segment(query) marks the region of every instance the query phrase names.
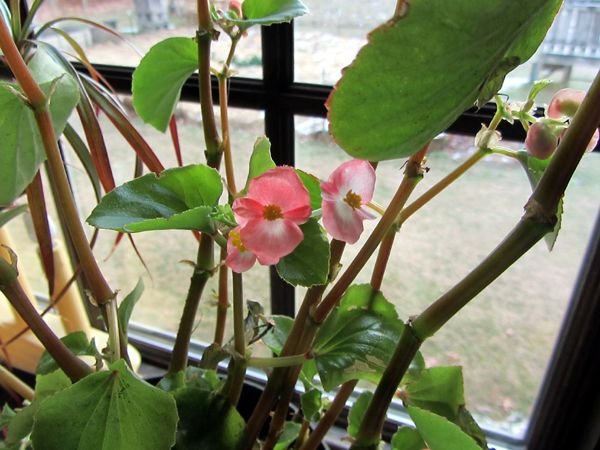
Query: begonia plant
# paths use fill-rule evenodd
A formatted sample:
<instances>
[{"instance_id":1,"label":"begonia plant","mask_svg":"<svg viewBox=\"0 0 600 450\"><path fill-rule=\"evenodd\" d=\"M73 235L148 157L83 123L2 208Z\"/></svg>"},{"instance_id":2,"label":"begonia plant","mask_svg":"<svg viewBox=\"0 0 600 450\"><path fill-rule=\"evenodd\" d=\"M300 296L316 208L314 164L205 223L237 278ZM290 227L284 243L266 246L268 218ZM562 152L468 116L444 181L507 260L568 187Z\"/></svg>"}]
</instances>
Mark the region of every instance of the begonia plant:
<instances>
[{"instance_id":1,"label":"begonia plant","mask_svg":"<svg viewBox=\"0 0 600 450\"><path fill-rule=\"evenodd\" d=\"M487 449L486 437L466 409L460 367L426 367L420 347L545 235L551 247L559 230L560 206L568 182L587 149L597 144L600 113L600 82L597 78L588 92L559 91L542 118L534 115L534 99L546 83L535 84L526 103L514 106L497 94L507 73L533 56L562 4L562 0L398 0L387 21L368 34L368 41L339 79L326 104L331 135L348 156L325 180L291 166L276 166L271 157L268 136L256 139L245 182L240 189L233 170L239 163L231 140L227 109L228 82L236 46L250 28L298 20L309 11L300 0L236 0L223 7L208 0L197 0L197 36L169 38L154 45L142 59L133 76L133 104L140 119L161 131L171 130L184 82L198 72L205 163L165 168L130 121L81 48L72 44L88 72L77 71L57 49L40 41L31 24L42 1L35 0L24 20L0 2L0 50L14 79L0 81L0 219L9 221L25 190L38 230L42 255L49 242L39 175L44 165L91 301L99 307L110 337L108 348L100 352L80 334L58 339L21 289L14 260L0 259L0 289L48 351L38 369L34 394L20 409L3 411L1 423L7 428L1 448L46 450L277 449L314 449L320 446L353 392L357 394L347 432L352 450L379 449L387 410L395 397L401 399L412 425L401 425L389 444L395 450ZM521 162L534 189L523 214L499 246L458 283L413 317L400 317L381 289L391 251L404 222L484 157L498 153ZM168 229L197 234L198 250L167 372L155 387L138 377L130 366L126 342L127 323L139 292L123 299L102 274L76 208L58 142L65 139L79 152L98 194L98 202L86 222L99 230L115 230L119 236ZM496 115L475 137L475 153L427 192L411 201L414 189L423 176L430 142L468 108L495 99ZM244 275L257 265L274 266L283 280L307 290L295 318L266 315L244 299ZM134 149L147 172L115 187L95 111L105 112ZM199 364L190 364L189 353L196 312L210 277L221 279L215 337ZM383 207L374 202L378 161L400 159L405 167L392 200ZM266 371L267 377L261 396L246 419L237 412L245 376L251 366ZM523 151L503 147L498 127L502 121L519 122L527 133ZM229 39L231 50L221 67L211 66L211 45L215 39ZM341 259L347 245L361 245L352 262L342 268ZM367 271L367 261L376 254L369 283L356 283L357 275ZM274 354L264 358L252 353L259 340ZM80 137L69 123L77 113L86 132ZM212 100L211 73L219 83L219 106ZM234 322L230 341L224 335L226 320ZM299 393L299 406L290 415L290 401ZM366 219L376 223L372 232L364 232ZM90 353L96 357L94 365L79 357ZM230 276L232 292L225 290Z\"/></svg>"}]
</instances>

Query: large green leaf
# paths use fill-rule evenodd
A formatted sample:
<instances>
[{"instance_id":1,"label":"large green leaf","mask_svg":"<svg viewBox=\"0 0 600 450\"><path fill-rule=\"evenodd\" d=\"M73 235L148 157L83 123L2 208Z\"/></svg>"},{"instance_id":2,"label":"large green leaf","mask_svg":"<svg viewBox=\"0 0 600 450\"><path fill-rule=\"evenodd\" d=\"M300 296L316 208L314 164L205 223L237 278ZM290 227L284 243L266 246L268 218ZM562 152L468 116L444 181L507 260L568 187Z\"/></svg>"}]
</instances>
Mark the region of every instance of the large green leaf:
<instances>
[{"instance_id":1,"label":"large green leaf","mask_svg":"<svg viewBox=\"0 0 600 450\"><path fill-rule=\"evenodd\" d=\"M177 420L177 411L174 399L171 395L144 382L131 373L122 360L112 365L109 371L98 372L84 378L70 387L46 399L40 406L36 414L32 436L33 443L36 450L125 450L170 449L174 442Z\"/></svg>"},{"instance_id":2,"label":"large green leaf","mask_svg":"<svg viewBox=\"0 0 600 450\"><path fill-rule=\"evenodd\" d=\"M356 438L358 434L360 427L361 423L363 420L366 412L373 396L373 393L368 391L363 391L358 397L351 408L348 416L348 420L347 431L349 436Z\"/></svg>"},{"instance_id":3,"label":"large green leaf","mask_svg":"<svg viewBox=\"0 0 600 450\"><path fill-rule=\"evenodd\" d=\"M295 286L302 286L309 287L315 285L325 284L327 280L329 268L330 251L328 239L325 233L315 218L308 221L300 227L304 235L303 240L293 252L280 260L276 267L278 274L286 281Z\"/></svg>"},{"instance_id":4,"label":"large green leaf","mask_svg":"<svg viewBox=\"0 0 600 450\"><path fill-rule=\"evenodd\" d=\"M551 158L543 160L534 157L530 155L525 151L518 151L518 159L525 171L531 186L532 190L535 190L546 169L550 165ZM544 237L548 250L551 252L558 237L562 222L562 216L564 209L564 199L561 198L558 204L556 213L557 221L552 232L546 234Z\"/></svg>"},{"instance_id":5,"label":"large green leaf","mask_svg":"<svg viewBox=\"0 0 600 450\"><path fill-rule=\"evenodd\" d=\"M99 354L96 348L94 340L90 341L85 333L81 331L69 333L69 334L61 338L61 340L72 353L77 356L90 356L99 358ZM60 368L49 352L44 351L39 361L35 372L40 375L47 375Z\"/></svg>"},{"instance_id":6,"label":"large green leaf","mask_svg":"<svg viewBox=\"0 0 600 450\"><path fill-rule=\"evenodd\" d=\"M337 308L326 320L316 336L313 350L319 375L325 389L330 390L349 380L362 379L377 382L389 360L404 328L403 324L398 318L394 306L379 292L372 289L370 285L354 285L349 288Z\"/></svg>"},{"instance_id":7,"label":"large green leaf","mask_svg":"<svg viewBox=\"0 0 600 450\"><path fill-rule=\"evenodd\" d=\"M302 16L308 12L307 7L299 0L246 0L242 3L243 19L235 19L230 21L244 29L254 25L270 25L290 21L296 17Z\"/></svg>"},{"instance_id":8,"label":"large green leaf","mask_svg":"<svg viewBox=\"0 0 600 450\"><path fill-rule=\"evenodd\" d=\"M328 102L331 132L340 146L351 155L362 159L381 160L406 157L416 151L448 126L478 99L489 97L509 69L525 61L539 45L546 30L561 4L561 0L532 0L525 2L518 0L412 0L406 14L383 25L370 33L368 44L361 49L356 59L345 71Z\"/></svg>"},{"instance_id":9,"label":"large green leaf","mask_svg":"<svg viewBox=\"0 0 600 450\"><path fill-rule=\"evenodd\" d=\"M426 446L418 431L416 429L405 426L402 426L392 437L391 442L391 446L392 450L423 450Z\"/></svg>"},{"instance_id":10,"label":"large green leaf","mask_svg":"<svg viewBox=\"0 0 600 450\"><path fill-rule=\"evenodd\" d=\"M178 450L212 450L216 449L235 450L243 437L245 426L244 420L225 397L197 387L191 387L177 390L174 394L177 404L177 409L180 417L180 421L177 433L177 442L174 448Z\"/></svg>"},{"instance_id":11,"label":"large green leaf","mask_svg":"<svg viewBox=\"0 0 600 450\"><path fill-rule=\"evenodd\" d=\"M448 366L444 367L436 367L425 369L421 372L418 378L405 386L406 396L405 400L406 404L416 406L428 410L445 417L449 420L456 421L458 417L459 408L465 404L464 395L462 368L458 366Z\"/></svg>"},{"instance_id":12,"label":"large green leaf","mask_svg":"<svg viewBox=\"0 0 600 450\"><path fill-rule=\"evenodd\" d=\"M92 226L126 232L135 232L168 229L188 229L212 232L214 227L212 216L223 188L219 172L204 165L191 165L166 170L159 175L148 174L121 185L106 195L87 219Z\"/></svg>"},{"instance_id":13,"label":"large green leaf","mask_svg":"<svg viewBox=\"0 0 600 450\"><path fill-rule=\"evenodd\" d=\"M283 429L279 437L275 446L274 445L274 450L287 450L290 446L297 438L301 429L301 424L296 422L286 421L284 425Z\"/></svg>"},{"instance_id":14,"label":"large green leaf","mask_svg":"<svg viewBox=\"0 0 600 450\"><path fill-rule=\"evenodd\" d=\"M255 142L249 164L249 169L246 184L246 190L249 186L250 180L259 176L271 169L277 167L271 156L271 144L268 138L263 136L258 138Z\"/></svg>"},{"instance_id":15,"label":"large green leaf","mask_svg":"<svg viewBox=\"0 0 600 450\"><path fill-rule=\"evenodd\" d=\"M134 107L141 118L159 130L165 132L180 96L182 87L185 82L198 68L198 45L193 38L174 37L165 39L152 47L142 59L134 72L132 90Z\"/></svg>"},{"instance_id":16,"label":"large green leaf","mask_svg":"<svg viewBox=\"0 0 600 450\"><path fill-rule=\"evenodd\" d=\"M407 409L418 431L430 450L481 450L475 441L461 430L458 426L444 418L429 411L410 405Z\"/></svg>"},{"instance_id":17,"label":"large green leaf","mask_svg":"<svg viewBox=\"0 0 600 450\"><path fill-rule=\"evenodd\" d=\"M141 297L144 290L144 284L142 279L140 278L134 288L124 299L118 307L118 321L121 333L122 333L122 339L127 340L128 328L129 322L133 309Z\"/></svg>"},{"instance_id":18,"label":"large green leaf","mask_svg":"<svg viewBox=\"0 0 600 450\"><path fill-rule=\"evenodd\" d=\"M36 174L40 165L45 159L45 151L32 109L28 106L18 86L10 83L0 83L0 205L7 205L20 195ZM29 64L33 75L40 84L41 88L49 99L49 106L54 130L57 136L61 134L71 113L79 100L79 94L76 82L59 67L49 55L41 50L37 50Z\"/></svg>"}]
</instances>

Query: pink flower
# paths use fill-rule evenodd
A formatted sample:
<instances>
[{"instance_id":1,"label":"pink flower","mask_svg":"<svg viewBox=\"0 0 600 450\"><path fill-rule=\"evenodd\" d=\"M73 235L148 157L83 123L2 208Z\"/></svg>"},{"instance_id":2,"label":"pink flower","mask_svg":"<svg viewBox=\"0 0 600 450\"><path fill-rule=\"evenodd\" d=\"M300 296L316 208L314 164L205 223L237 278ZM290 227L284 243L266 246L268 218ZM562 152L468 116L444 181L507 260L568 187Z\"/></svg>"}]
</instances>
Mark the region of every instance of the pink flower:
<instances>
[{"instance_id":1,"label":"pink flower","mask_svg":"<svg viewBox=\"0 0 600 450\"><path fill-rule=\"evenodd\" d=\"M572 118L575 114L579 106L583 100L586 94L584 91L570 88L566 88L560 90L555 93L550 102L547 109L547 116L551 118L559 119L563 117L567 117Z\"/></svg>"},{"instance_id":2,"label":"pink flower","mask_svg":"<svg viewBox=\"0 0 600 450\"><path fill-rule=\"evenodd\" d=\"M363 220L376 217L365 209L364 205L372 199L375 181L375 172L372 166L366 161L354 159L341 164L331 175L329 180L321 183L323 201L322 206L323 226L333 238L352 244L358 240L363 230Z\"/></svg>"},{"instance_id":3,"label":"pink flower","mask_svg":"<svg viewBox=\"0 0 600 450\"><path fill-rule=\"evenodd\" d=\"M255 264L257 258L253 253L247 250L243 243L239 232L240 228L236 227L235 229L230 231L229 233L227 245L227 257L225 262L228 267L235 272L240 273L247 271Z\"/></svg>"},{"instance_id":4,"label":"pink flower","mask_svg":"<svg viewBox=\"0 0 600 450\"><path fill-rule=\"evenodd\" d=\"M256 256L260 264L267 265L277 264L281 258L291 253L303 239L303 234L299 226L309 219L311 212L309 193L292 167L277 167L266 172L250 182L247 196L234 201L233 208L239 227L239 235L245 248Z\"/></svg>"},{"instance_id":5,"label":"pink flower","mask_svg":"<svg viewBox=\"0 0 600 450\"><path fill-rule=\"evenodd\" d=\"M546 159L552 155L558 144L558 140L557 131L546 121L543 119L532 124L527 132L525 141L525 145L529 154L539 159Z\"/></svg>"}]
</instances>

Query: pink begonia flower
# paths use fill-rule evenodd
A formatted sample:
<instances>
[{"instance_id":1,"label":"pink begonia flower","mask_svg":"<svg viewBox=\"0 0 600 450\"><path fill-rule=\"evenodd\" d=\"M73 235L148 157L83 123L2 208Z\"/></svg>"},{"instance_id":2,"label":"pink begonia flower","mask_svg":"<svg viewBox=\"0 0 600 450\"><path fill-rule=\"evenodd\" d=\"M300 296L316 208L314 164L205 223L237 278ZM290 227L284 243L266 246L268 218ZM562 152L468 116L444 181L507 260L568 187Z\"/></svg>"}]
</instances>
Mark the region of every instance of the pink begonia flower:
<instances>
[{"instance_id":1,"label":"pink begonia flower","mask_svg":"<svg viewBox=\"0 0 600 450\"><path fill-rule=\"evenodd\" d=\"M266 172L250 182L247 196L234 201L233 208L239 227L239 235L246 250L254 254L261 265L270 265L277 264L281 258L291 253L303 239L303 234L299 226L309 219L311 212L309 193L292 167L277 167Z\"/></svg>"},{"instance_id":2,"label":"pink begonia flower","mask_svg":"<svg viewBox=\"0 0 600 450\"><path fill-rule=\"evenodd\" d=\"M331 175L328 181L321 182L322 196L322 210L323 224L328 233L335 239L352 244L358 240L363 230L363 220L375 218L364 206L372 199L375 181L375 172L371 164L366 161L354 159L341 164Z\"/></svg>"},{"instance_id":3,"label":"pink begonia flower","mask_svg":"<svg viewBox=\"0 0 600 450\"><path fill-rule=\"evenodd\" d=\"M225 261L226 265L234 272L241 273L250 269L255 263L257 258L253 253L247 250L243 243L239 232L240 228L236 227L235 229L230 231L227 243L227 257Z\"/></svg>"}]
</instances>

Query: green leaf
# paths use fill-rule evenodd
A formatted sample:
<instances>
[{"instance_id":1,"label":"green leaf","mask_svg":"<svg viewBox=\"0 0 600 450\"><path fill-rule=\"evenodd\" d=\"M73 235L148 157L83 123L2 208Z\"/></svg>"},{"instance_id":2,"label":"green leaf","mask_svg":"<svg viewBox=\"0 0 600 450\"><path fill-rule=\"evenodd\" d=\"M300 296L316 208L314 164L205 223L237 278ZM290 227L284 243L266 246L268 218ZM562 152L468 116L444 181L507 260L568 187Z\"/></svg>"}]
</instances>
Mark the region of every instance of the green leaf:
<instances>
[{"instance_id":1,"label":"green leaf","mask_svg":"<svg viewBox=\"0 0 600 450\"><path fill-rule=\"evenodd\" d=\"M118 308L118 323L125 340L127 339L127 333L129 321L134 307L141 297L144 290L144 284L142 279L140 278L137 283L135 287L124 299L121 303Z\"/></svg>"},{"instance_id":2,"label":"green leaf","mask_svg":"<svg viewBox=\"0 0 600 450\"><path fill-rule=\"evenodd\" d=\"M391 442L391 446L392 450L422 450L426 448L426 445L417 430L411 427L403 426L392 436Z\"/></svg>"},{"instance_id":3,"label":"green leaf","mask_svg":"<svg viewBox=\"0 0 600 450\"><path fill-rule=\"evenodd\" d=\"M0 205L6 205L12 203L23 191L31 181L37 172L40 165L45 159L45 151L32 109L27 105L21 92L17 85L0 82ZM71 113L79 100L79 95L76 82L58 66L46 52L38 50L34 55L29 65L42 90L49 98L49 107L55 132L57 136L61 134ZM55 78L49 78L48 74L57 74Z\"/></svg>"},{"instance_id":4,"label":"green leaf","mask_svg":"<svg viewBox=\"0 0 600 450\"><path fill-rule=\"evenodd\" d=\"M16 413L6 402L3 406L2 411L0 414L0 429L2 429L7 426L14 417L15 417Z\"/></svg>"},{"instance_id":5,"label":"green leaf","mask_svg":"<svg viewBox=\"0 0 600 450\"><path fill-rule=\"evenodd\" d=\"M466 434L456 425L450 422L445 418L414 406L409 406L407 409L411 418L415 424L418 431L430 450L480 450L480 448L473 439Z\"/></svg>"},{"instance_id":6,"label":"green leaf","mask_svg":"<svg viewBox=\"0 0 600 450\"><path fill-rule=\"evenodd\" d=\"M186 229L213 232L215 225L211 216L223 189L220 175L217 171L204 165L190 165L166 170L159 175L148 174L121 185L106 195L93 211L87 220L92 226L126 232L136 232L169 229Z\"/></svg>"},{"instance_id":7,"label":"green leaf","mask_svg":"<svg viewBox=\"0 0 600 450\"><path fill-rule=\"evenodd\" d=\"M301 424L294 422L286 421L284 425L283 429L274 447L274 450L285 450L295 441L299 434L301 428Z\"/></svg>"},{"instance_id":8,"label":"green leaf","mask_svg":"<svg viewBox=\"0 0 600 450\"><path fill-rule=\"evenodd\" d=\"M484 432L479 426L468 410L463 406L459 408L459 413L457 421L455 423L467 434L476 441L479 446L484 450L488 450L487 440Z\"/></svg>"},{"instance_id":9,"label":"green leaf","mask_svg":"<svg viewBox=\"0 0 600 450\"><path fill-rule=\"evenodd\" d=\"M228 400L224 397L196 387L192 387L178 390L174 393L180 420L177 435L177 442L174 448L178 450L195 450L236 449L243 438L245 423L235 408L231 406Z\"/></svg>"},{"instance_id":10,"label":"green leaf","mask_svg":"<svg viewBox=\"0 0 600 450\"><path fill-rule=\"evenodd\" d=\"M259 176L271 169L277 167L271 156L271 144L268 138L263 136L257 139L254 145L252 154L249 163L249 171L245 189L248 189L250 180Z\"/></svg>"},{"instance_id":11,"label":"green leaf","mask_svg":"<svg viewBox=\"0 0 600 450\"><path fill-rule=\"evenodd\" d=\"M0 212L0 228L13 219L24 212L27 211L28 207L27 205L21 205L16 207L7 209Z\"/></svg>"},{"instance_id":12,"label":"green leaf","mask_svg":"<svg viewBox=\"0 0 600 450\"><path fill-rule=\"evenodd\" d=\"M89 340L84 332L78 331L69 334L60 339L72 353L77 356L89 356L98 357L98 351L93 340ZM46 375L59 369L59 366L48 352L44 351L38 363L36 373L40 375Z\"/></svg>"},{"instance_id":13,"label":"green leaf","mask_svg":"<svg viewBox=\"0 0 600 450\"><path fill-rule=\"evenodd\" d=\"M391 356L404 328L403 323L399 320L394 307L381 293L372 289L370 285L353 285L347 290L338 307L326 320L316 336L313 351L318 371L324 387L328 392L348 380L359 379L368 380L377 383Z\"/></svg>"},{"instance_id":14,"label":"green leaf","mask_svg":"<svg viewBox=\"0 0 600 450\"><path fill-rule=\"evenodd\" d=\"M295 286L302 286L309 287L315 285L321 285L326 283L328 275L330 253L329 242L326 234L316 219L311 218L304 224L300 226L304 236L303 240L293 252L280 260L276 267L278 274L286 281Z\"/></svg>"},{"instance_id":15,"label":"green leaf","mask_svg":"<svg viewBox=\"0 0 600 450\"><path fill-rule=\"evenodd\" d=\"M370 402L373 396L372 392L365 391L361 393L354 403L349 413L348 420L347 432L351 437L356 438L358 434L360 427L362 421L366 412Z\"/></svg>"},{"instance_id":16,"label":"green leaf","mask_svg":"<svg viewBox=\"0 0 600 450\"><path fill-rule=\"evenodd\" d=\"M240 28L245 29L255 25L270 25L285 22L289 22L296 17L302 16L308 12L307 7L299 0L245 0L242 4L243 19L231 20L231 22L237 24Z\"/></svg>"},{"instance_id":17,"label":"green leaf","mask_svg":"<svg viewBox=\"0 0 600 450\"><path fill-rule=\"evenodd\" d=\"M322 403L322 392L318 389L313 388L302 394L301 399L301 407L303 415L306 420L310 422L314 422L318 421L321 415Z\"/></svg>"},{"instance_id":18,"label":"green leaf","mask_svg":"<svg viewBox=\"0 0 600 450\"><path fill-rule=\"evenodd\" d=\"M103 450L107 449L122 450L170 449L175 441L177 414L175 403L171 395L144 382L131 373L122 360L112 365L110 370L95 373L84 378L70 387L43 401L36 414L32 436L33 443L36 450Z\"/></svg>"},{"instance_id":19,"label":"green leaf","mask_svg":"<svg viewBox=\"0 0 600 450\"><path fill-rule=\"evenodd\" d=\"M510 65L523 62L541 41L539 37L543 24L549 24L561 4L561 0L488 0L482 3L469 0L415 0L410 2L406 16L387 22L369 34L369 43L360 50L356 59L344 72L328 102L330 129L336 141L346 152L355 157L370 160L382 160L408 157L449 126L455 119L475 102L481 95L482 85L486 86L485 98L489 96L489 86L496 86Z\"/></svg>"},{"instance_id":20,"label":"green leaf","mask_svg":"<svg viewBox=\"0 0 600 450\"><path fill-rule=\"evenodd\" d=\"M298 169L296 169L296 172L299 177L307 190L308 190L310 198L311 209L314 210L320 209L322 204L322 197L320 185L320 181L317 177L313 175Z\"/></svg>"},{"instance_id":21,"label":"green leaf","mask_svg":"<svg viewBox=\"0 0 600 450\"><path fill-rule=\"evenodd\" d=\"M171 117L179 100L183 84L198 68L198 45L193 38L174 37L165 39L152 47L142 59L134 72L132 84L133 104L137 113L145 122L150 124L160 131L165 132Z\"/></svg>"},{"instance_id":22,"label":"green leaf","mask_svg":"<svg viewBox=\"0 0 600 450\"><path fill-rule=\"evenodd\" d=\"M459 408L465 404L464 395L462 368L457 366L450 366L446 367L436 367L424 369L417 378L405 386L406 396L405 401L407 405L417 406L442 416L453 422L457 420L459 412Z\"/></svg>"},{"instance_id":23,"label":"green leaf","mask_svg":"<svg viewBox=\"0 0 600 450\"><path fill-rule=\"evenodd\" d=\"M535 190L545 171L549 165L552 158L548 158L544 160L539 159L529 155L526 151L518 151L518 159L525 171L533 191ZM556 210L557 221L553 231L545 235L544 237L548 250L551 252L558 237L562 222L562 216L564 209L564 199L561 199L558 204L557 211Z\"/></svg>"}]
</instances>

